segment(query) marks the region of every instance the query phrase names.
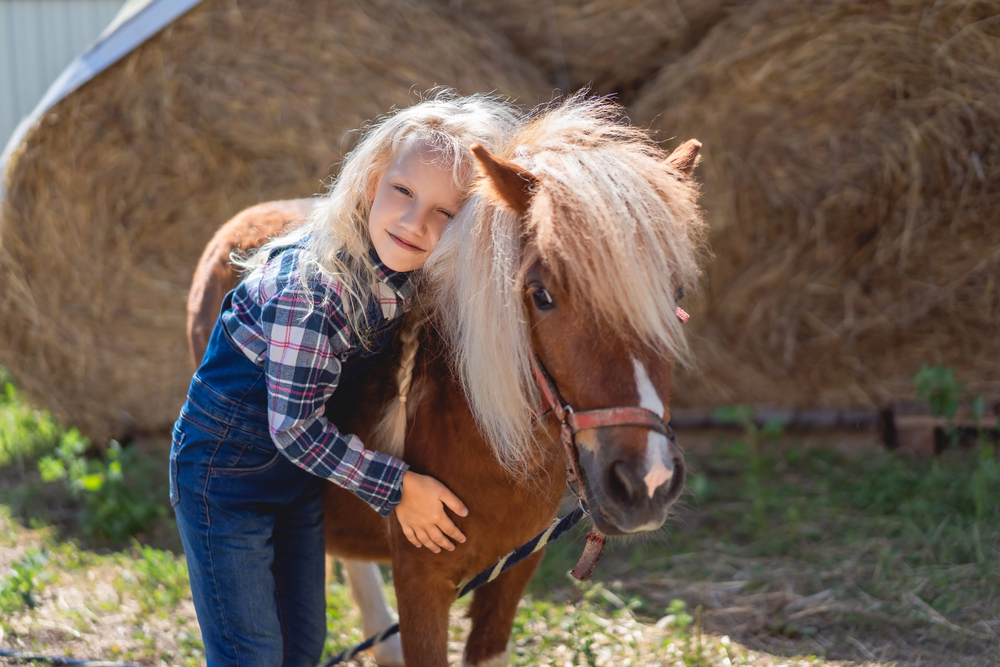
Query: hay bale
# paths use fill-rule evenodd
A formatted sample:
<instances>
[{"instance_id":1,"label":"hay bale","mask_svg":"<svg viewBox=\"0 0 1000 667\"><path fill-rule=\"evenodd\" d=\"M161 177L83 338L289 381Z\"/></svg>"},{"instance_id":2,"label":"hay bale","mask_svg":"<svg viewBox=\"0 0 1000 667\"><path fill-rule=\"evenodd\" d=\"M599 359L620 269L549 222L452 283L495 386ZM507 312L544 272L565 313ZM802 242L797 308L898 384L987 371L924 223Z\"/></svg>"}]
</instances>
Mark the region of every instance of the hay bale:
<instances>
[{"instance_id":1,"label":"hay bale","mask_svg":"<svg viewBox=\"0 0 1000 667\"><path fill-rule=\"evenodd\" d=\"M456 21L418 3L383 0L207 0L47 112L31 130L9 165L0 229L0 360L35 401L94 437L167 428L175 420L192 373L185 343L185 302L190 279L201 250L219 225L244 207L260 201L309 196L316 193L356 137L351 130L376 115L417 100L414 92L448 84L464 94L488 90L518 97L529 106L552 90L541 74L514 54L507 40L469 18Z\"/></svg>"},{"instance_id":2,"label":"hay bale","mask_svg":"<svg viewBox=\"0 0 1000 667\"><path fill-rule=\"evenodd\" d=\"M681 378L675 394L690 405L748 402L787 406L861 407L914 397L910 379L923 363L952 365L976 393L1000 394L1000 157L1000 15L995 4L947 1L930 4L916 0L858 3L847 0L762 0L739 10L717 25L691 53L663 69L641 92L634 116L662 131L663 139L697 137L705 143L704 179L714 261L708 266L704 298L692 321L701 345L702 374Z\"/></svg>"},{"instance_id":3,"label":"hay bale","mask_svg":"<svg viewBox=\"0 0 1000 667\"><path fill-rule=\"evenodd\" d=\"M634 91L670 59L688 49L732 7L747 0L542 0L507 0L500 6L492 0L437 0L452 15L473 15L506 34L522 55L540 67L565 92L571 92L592 83L594 92L601 94L618 93L621 102L628 104Z\"/></svg>"}]
</instances>

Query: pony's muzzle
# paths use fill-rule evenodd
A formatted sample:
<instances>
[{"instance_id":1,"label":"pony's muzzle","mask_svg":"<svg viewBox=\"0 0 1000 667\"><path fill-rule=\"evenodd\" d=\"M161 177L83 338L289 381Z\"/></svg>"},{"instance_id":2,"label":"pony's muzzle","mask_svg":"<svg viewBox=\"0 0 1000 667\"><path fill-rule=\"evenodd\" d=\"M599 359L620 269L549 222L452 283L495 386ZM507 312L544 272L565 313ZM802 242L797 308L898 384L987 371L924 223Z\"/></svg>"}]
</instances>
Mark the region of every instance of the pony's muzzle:
<instances>
[{"instance_id":1,"label":"pony's muzzle","mask_svg":"<svg viewBox=\"0 0 1000 667\"><path fill-rule=\"evenodd\" d=\"M621 447L613 447L615 439L625 435L624 431L606 427L585 438L590 446L580 447L581 471L592 507L604 521L598 521L600 529L609 535L639 532L658 529L666 519L669 506L678 499L684 488L686 470L682 454L677 446L665 435L647 430L631 434L641 436L641 445L637 443L629 448L631 455L606 457L609 452L623 453Z\"/></svg>"}]
</instances>

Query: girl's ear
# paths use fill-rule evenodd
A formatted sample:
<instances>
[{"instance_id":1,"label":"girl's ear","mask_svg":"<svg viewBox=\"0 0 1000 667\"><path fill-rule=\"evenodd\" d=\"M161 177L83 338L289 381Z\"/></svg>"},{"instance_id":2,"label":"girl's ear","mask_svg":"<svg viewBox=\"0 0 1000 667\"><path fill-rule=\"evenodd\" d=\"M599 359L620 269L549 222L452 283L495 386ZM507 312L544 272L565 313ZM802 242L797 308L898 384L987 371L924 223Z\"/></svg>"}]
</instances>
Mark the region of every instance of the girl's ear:
<instances>
[{"instance_id":1,"label":"girl's ear","mask_svg":"<svg viewBox=\"0 0 1000 667\"><path fill-rule=\"evenodd\" d=\"M512 162L494 155L479 143L471 145L471 149L476 159L480 169L486 177L490 192L494 199L503 203L515 213L522 216L528 211L533 196L537 188L538 179L528 171Z\"/></svg>"},{"instance_id":2,"label":"girl's ear","mask_svg":"<svg viewBox=\"0 0 1000 667\"><path fill-rule=\"evenodd\" d=\"M700 150L702 146L701 142L695 139L691 139L677 147L664 161L664 164L679 172L684 179L689 178L700 159Z\"/></svg>"}]
</instances>

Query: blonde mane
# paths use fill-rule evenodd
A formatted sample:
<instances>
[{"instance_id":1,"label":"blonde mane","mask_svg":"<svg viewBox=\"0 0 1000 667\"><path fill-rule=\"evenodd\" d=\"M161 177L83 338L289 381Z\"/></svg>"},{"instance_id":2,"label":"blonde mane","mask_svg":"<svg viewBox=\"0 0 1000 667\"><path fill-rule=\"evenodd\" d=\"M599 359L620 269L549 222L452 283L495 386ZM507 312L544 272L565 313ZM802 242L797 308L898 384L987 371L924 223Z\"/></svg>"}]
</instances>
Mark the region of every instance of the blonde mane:
<instances>
[{"instance_id":1,"label":"blonde mane","mask_svg":"<svg viewBox=\"0 0 1000 667\"><path fill-rule=\"evenodd\" d=\"M691 354L675 312L677 287L695 284L705 228L697 202L698 186L662 162L668 155L642 130L621 122L621 108L606 100L577 96L554 108L540 112L517 135L504 156L530 171L540 180L528 214L523 220L490 199L481 180L461 215L452 223L425 269L436 320L451 349L453 367L460 378L475 419L500 461L512 472L523 471L536 445L530 417L538 403L538 391L531 373L529 332L522 298L524 273L534 259L541 260L594 314L595 323L628 334L628 338L687 364Z\"/></svg>"}]
</instances>

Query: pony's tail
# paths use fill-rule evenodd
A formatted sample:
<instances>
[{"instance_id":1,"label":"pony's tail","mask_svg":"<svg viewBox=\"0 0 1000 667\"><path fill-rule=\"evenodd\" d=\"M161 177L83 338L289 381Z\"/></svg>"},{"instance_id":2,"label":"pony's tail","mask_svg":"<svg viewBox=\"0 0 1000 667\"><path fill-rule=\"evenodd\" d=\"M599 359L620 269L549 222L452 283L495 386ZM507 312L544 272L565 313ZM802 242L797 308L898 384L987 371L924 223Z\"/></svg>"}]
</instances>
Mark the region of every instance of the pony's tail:
<instances>
[{"instance_id":1,"label":"pony's tail","mask_svg":"<svg viewBox=\"0 0 1000 667\"><path fill-rule=\"evenodd\" d=\"M375 427L374 434L379 450L399 458L403 456L405 441L407 416L406 401L411 385L413 372L416 364L416 355L420 345L419 336L423 322L417 321L399 334L402 345L402 354L396 376L398 389L398 395L386 405L382 417Z\"/></svg>"}]
</instances>

